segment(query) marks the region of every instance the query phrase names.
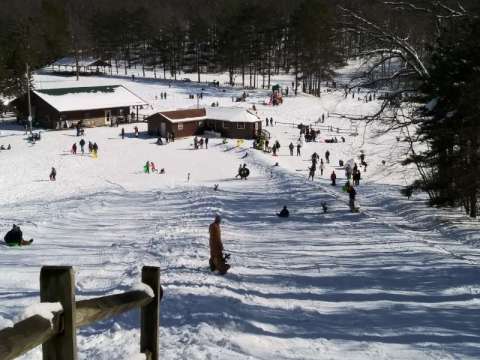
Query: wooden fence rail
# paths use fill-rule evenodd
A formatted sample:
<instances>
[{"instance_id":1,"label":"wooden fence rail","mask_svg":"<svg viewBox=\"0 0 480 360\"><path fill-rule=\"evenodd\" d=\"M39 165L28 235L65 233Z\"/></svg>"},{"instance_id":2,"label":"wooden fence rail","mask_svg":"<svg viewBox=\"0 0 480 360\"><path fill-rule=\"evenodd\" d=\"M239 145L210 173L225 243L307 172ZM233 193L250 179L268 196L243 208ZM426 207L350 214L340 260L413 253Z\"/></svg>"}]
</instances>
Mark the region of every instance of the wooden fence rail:
<instances>
[{"instance_id":1,"label":"wooden fence rail","mask_svg":"<svg viewBox=\"0 0 480 360\"><path fill-rule=\"evenodd\" d=\"M148 360L158 360L159 303L163 294L160 284L160 270L156 267L142 267L142 282L150 287L153 291L154 296L141 290L79 301L75 301L74 273L72 267L42 267L40 278L40 292L41 302L57 302L61 303L63 310L56 313L51 321L39 315L35 315L17 323L12 327L0 331L0 360L7 360L14 359L42 344L43 360L77 360L76 329L109 318L136 308L141 308L141 338L140 351L146 355Z\"/></svg>"}]
</instances>

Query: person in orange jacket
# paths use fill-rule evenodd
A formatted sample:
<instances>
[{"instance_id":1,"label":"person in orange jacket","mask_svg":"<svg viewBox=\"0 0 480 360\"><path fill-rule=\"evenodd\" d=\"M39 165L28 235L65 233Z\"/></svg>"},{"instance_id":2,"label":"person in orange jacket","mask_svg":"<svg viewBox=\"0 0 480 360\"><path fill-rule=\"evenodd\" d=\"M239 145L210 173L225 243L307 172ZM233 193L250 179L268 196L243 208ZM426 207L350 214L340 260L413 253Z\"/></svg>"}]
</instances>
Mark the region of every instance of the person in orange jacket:
<instances>
[{"instance_id":1,"label":"person in orange jacket","mask_svg":"<svg viewBox=\"0 0 480 360\"><path fill-rule=\"evenodd\" d=\"M213 223L209 225L210 240L209 238L210 254L210 261L209 259L210 269L213 271L218 270L221 275L226 274L231 265L226 264L225 258L223 254L223 245L221 239L221 227L220 229L221 217L217 214Z\"/></svg>"}]
</instances>

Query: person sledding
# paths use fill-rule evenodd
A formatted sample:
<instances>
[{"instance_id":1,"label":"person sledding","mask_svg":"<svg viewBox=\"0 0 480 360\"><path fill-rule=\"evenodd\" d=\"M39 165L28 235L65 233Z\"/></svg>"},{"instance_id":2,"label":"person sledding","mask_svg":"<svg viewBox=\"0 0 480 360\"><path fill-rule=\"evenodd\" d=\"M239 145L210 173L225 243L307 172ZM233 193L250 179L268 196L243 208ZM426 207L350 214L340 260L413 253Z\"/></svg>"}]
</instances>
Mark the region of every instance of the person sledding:
<instances>
[{"instance_id":1,"label":"person sledding","mask_svg":"<svg viewBox=\"0 0 480 360\"><path fill-rule=\"evenodd\" d=\"M277 216L283 218L288 218L289 216L289 209L288 211L287 206L284 206L282 210L281 209L280 213L277 213Z\"/></svg>"},{"instance_id":2,"label":"person sledding","mask_svg":"<svg viewBox=\"0 0 480 360\"><path fill-rule=\"evenodd\" d=\"M209 232L210 236L209 238L210 256L209 263L211 272L216 270L222 275L226 274L230 267L231 266L225 262L229 258L228 254L224 255L223 250L224 252L223 244L221 240L221 230L220 226L221 222L221 217L217 214L213 223L209 227Z\"/></svg>"},{"instance_id":3,"label":"person sledding","mask_svg":"<svg viewBox=\"0 0 480 360\"><path fill-rule=\"evenodd\" d=\"M23 246L30 245L33 241L33 239L28 240L28 241L23 239L23 234L19 226L13 224L13 226L11 230L7 232L7 233L4 238L4 240L8 246Z\"/></svg>"}]
</instances>

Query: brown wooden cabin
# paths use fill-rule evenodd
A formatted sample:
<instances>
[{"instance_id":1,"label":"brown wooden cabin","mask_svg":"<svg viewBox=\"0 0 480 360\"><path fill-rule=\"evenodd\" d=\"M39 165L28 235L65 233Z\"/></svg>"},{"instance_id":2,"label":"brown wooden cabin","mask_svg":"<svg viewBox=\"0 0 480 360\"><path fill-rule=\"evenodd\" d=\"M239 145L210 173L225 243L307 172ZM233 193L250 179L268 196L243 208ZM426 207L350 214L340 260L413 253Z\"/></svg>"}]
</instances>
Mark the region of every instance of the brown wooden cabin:
<instances>
[{"instance_id":1,"label":"brown wooden cabin","mask_svg":"<svg viewBox=\"0 0 480 360\"><path fill-rule=\"evenodd\" d=\"M147 104L144 100L123 86L115 85L111 86L80 87L39 90L31 91L32 119L36 125L51 129L60 129L73 127L80 122L86 127L109 126L117 123L128 122L131 118L131 110L137 110ZM28 118L28 105L27 94L11 102L16 109L18 117L24 120Z\"/></svg>"},{"instance_id":2,"label":"brown wooden cabin","mask_svg":"<svg viewBox=\"0 0 480 360\"><path fill-rule=\"evenodd\" d=\"M173 134L178 138L199 135L203 134L206 130L213 131L226 138L252 139L261 132L262 126L262 122L257 115L243 108L215 108L189 109L161 112L156 113L147 118L148 124L148 131L150 135L165 137L169 134Z\"/></svg>"}]
</instances>

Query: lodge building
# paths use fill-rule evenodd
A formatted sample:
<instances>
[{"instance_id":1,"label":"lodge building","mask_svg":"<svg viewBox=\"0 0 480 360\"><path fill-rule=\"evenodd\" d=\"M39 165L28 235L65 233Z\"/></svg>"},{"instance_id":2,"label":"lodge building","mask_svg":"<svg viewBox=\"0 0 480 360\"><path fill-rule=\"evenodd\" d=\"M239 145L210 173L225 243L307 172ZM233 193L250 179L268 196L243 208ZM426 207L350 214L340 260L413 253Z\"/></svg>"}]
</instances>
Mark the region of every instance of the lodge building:
<instances>
[{"instance_id":1,"label":"lodge building","mask_svg":"<svg viewBox=\"0 0 480 360\"><path fill-rule=\"evenodd\" d=\"M213 108L190 109L186 109L171 111L159 112L152 115L147 118L148 124L148 131L150 135L165 137L169 134L174 134L176 138L200 135L206 131L210 131L215 133L222 137L248 139L252 139L258 135L262 129L262 122L256 114L249 110L237 107L211 107Z\"/></svg>"},{"instance_id":2,"label":"lodge building","mask_svg":"<svg viewBox=\"0 0 480 360\"><path fill-rule=\"evenodd\" d=\"M31 91L31 101L32 121L39 126L51 129L61 129L74 127L80 121L84 127L108 126L129 121L133 117L138 117L138 110L148 103L123 86L119 85L106 86L81 87L38 90ZM11 102L16 109L19 119L28 119L28 107L27 94Z\"/></svg>"}]
</instances>

